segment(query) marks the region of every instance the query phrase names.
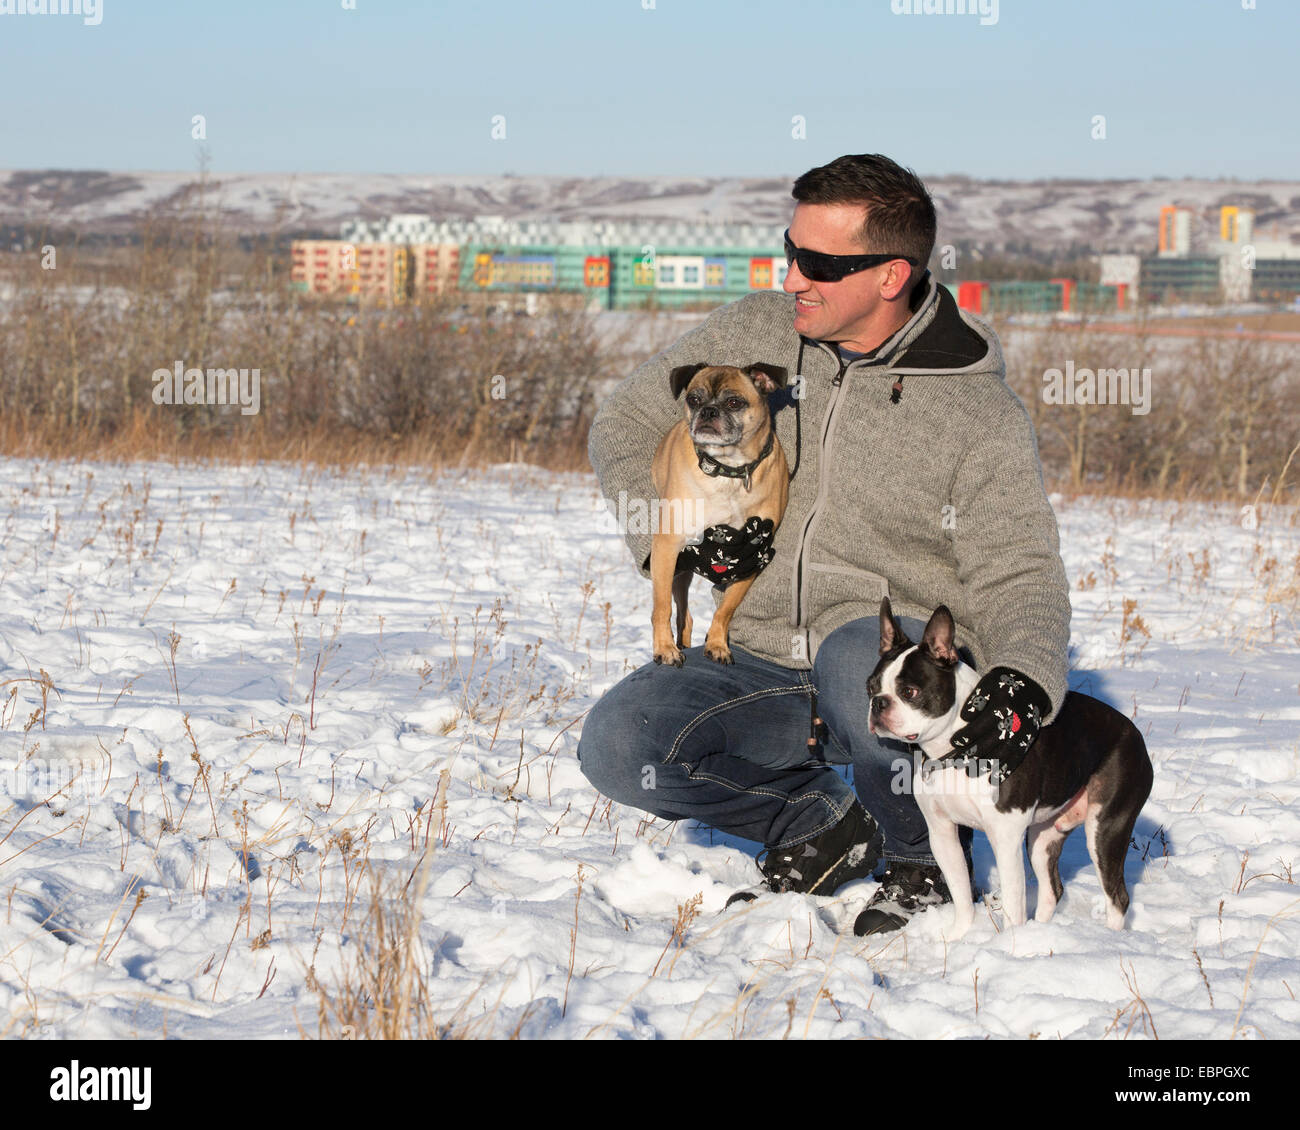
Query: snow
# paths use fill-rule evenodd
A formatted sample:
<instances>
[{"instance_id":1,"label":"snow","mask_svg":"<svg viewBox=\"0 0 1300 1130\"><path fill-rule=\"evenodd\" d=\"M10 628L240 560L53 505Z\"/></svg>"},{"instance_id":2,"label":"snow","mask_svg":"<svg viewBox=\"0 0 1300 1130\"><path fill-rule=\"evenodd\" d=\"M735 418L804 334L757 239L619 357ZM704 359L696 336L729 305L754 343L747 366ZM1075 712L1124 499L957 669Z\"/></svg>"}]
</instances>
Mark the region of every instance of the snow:
<instances>
[{"instance_id":1,"label":"snow","mask_svg":"<svg viewBox=\"0 0 1300 1130\"><path fill-rule=\"evenodd\" d=\"M751 845L691 823L663 823L596 795L574 757L584 712L625 673L650 659L649 585L635 573L590 475L555 475L508 464L479 473L7 461L0 464L0 1034L29 1036L270 1038L318 1033L319 985L332 994L365 951L371 876L385 884L387 906L419 911L415 946L435 1021L453 1034L549 1037L881 1037L1294 1038L1300 1034L1300 892L1292 873L1300 840L1300 711L1295 660L1300 526L1292 509L1055 498L1074 603L1071 680L1132 714L1145 735L1157 773L1126 867L1133 903L1124 932L1107 930L1099 885L1079 831L1061 857L1066 894L1052 922L1007 929L986 905L961 943L944 942L950 909L922 914L902 933L859 940L851 927L875 883L857 881L830 898L769 896L722 911L727 896L756 882ZM999 880L986 840L976 836L976 879L994 892Z\"/></svg>"}]
</instances>

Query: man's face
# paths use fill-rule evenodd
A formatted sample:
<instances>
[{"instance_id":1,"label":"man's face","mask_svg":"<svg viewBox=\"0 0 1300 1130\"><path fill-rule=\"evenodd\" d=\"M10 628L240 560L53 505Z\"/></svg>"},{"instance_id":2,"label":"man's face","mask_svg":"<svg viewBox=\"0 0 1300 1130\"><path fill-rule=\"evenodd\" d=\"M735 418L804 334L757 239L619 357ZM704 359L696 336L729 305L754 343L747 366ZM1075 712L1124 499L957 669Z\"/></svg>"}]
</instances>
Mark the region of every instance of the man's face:
<instances>
[{"instance_id":1,"label":"man's face","mask_svg":"<svg viewBox=\"0 0 1300 1130\"><path fill-rule=\"evenodd\" d=\"M878 329L886 296L896 295L909 276L907 264L898 261L856 272L836 282L812 282L801 274L797 261L790 264L782 289L796 296L795 331L815 339L861 345L864 351L878 345L880 340L870 340ZM866 206L850 204L811 204L797 202L789 228L789 238L796 247L836 255L849 255L888 252L894 249L864 247L857 238L867 213Z\"/></svg>"}]
</instances>

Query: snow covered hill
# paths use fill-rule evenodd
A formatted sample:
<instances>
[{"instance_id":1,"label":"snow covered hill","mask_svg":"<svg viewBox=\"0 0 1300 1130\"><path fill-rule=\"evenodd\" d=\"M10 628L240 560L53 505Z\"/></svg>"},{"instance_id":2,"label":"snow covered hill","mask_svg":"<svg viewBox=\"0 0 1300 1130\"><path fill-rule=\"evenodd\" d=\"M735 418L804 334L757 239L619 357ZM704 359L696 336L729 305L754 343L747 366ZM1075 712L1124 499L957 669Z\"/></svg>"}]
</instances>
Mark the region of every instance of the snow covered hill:
<instances>
[{"instance_id":1,"label":"snow covered hill","mask_svg":"<svg viewBox=\"0 0 1300 1130\"><path fill-rule=\"evenodd\" d=\"M793 204L789 190L797 171L751 178L639 176L579 177L434 175L221 173L213 175L207 201L222 208L231 231L318 231L336 235L343 220L419 212L445 218L491 214L523 219L669 219L772 223L787 221ZM988 181L920 171L933 195L939 218L939 244L968 242L992 255L1009 244L1045 251L1083 245L1095 251L1151 251L1155 247L1159 208L1170 203L1192 208L1198 215L1197 237L1218 239L1218 206L1232 204L1254 208L1256 238L1300 242L1300 182L1189 179ZM196 202L197 177L192 173L73 170L0 170L0 223L54 224L88 232L127 232L153 208L164 212Z\"/></svg>"}]
</instances>

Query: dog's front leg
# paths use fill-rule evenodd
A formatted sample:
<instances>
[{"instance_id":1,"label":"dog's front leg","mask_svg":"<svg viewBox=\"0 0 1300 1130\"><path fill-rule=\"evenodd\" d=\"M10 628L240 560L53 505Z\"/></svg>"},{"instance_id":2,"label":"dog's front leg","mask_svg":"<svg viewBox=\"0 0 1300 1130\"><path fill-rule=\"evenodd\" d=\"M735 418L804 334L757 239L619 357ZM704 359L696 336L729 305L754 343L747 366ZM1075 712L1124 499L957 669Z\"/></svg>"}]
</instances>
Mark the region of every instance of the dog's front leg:
<instances>
[{"instance_id":1,"label":"dog's front leg","mask_svg":"<svg viewBox=\"0 0 1300 1130\"><path fill-rule=\"evenodd\" d=\"M756 579L757 573L747 578L735 582L728 586L711 622L705 641L705 654L718 663L729 664L733 662L728 643L728 635L730 622L748 590Z\"/></svg>"},{"instance_id":2,"label":"dog's front leg","mask_svg":"<svg viewBox=\"0 0 1300 1130\"><path fill-rule=\"evenodd\" d=\"M691 647L691 640L693 621L689 611L688 600L690 587L694 576L692 572L683 570L675 575L672 586L672 594L676 612L676 643L679 648L684 649Z\"/></svg>"},{"instance_id":3,"label":"dog's front leg","mask_svg":"<svg viewBox=\"0 0 1300 1130\"><path fill-rule=\"evenodd\" d=\"M680 667L685 661L680 649L674 644L670 624L676 564L684 538L675 534L657 533L653 535L650 566L652 585L652 634L655 663L665 663Z\"/></svg>"},{"instance_id":4,"label":"dog's front leg","mask_svg":"<svg viewBox=\"0 0 1300 1130\"><path fill-rule=\"evenodd\" d=\"M1012 819L1001 819L991 822L986 831L996 859L1001 886L1005 923L1016 926L1023 925L1027 920L1026 901L1026 884L1023 851L1026 823Z\"/></svg>"},{"instance_id":5,"label":"dog's front leg","mask_svg":"<svg viewBox=\"0 0 1300 1130\"><path fill-rule=\"evenodd\" d=\"M953 901L956 913L952 930L947 936L949 941L958 941L967 931L974 921L974 907L972 898L970 877L958 835L958 826L946 817L923 808L928 828L931 851L939 865Z\"/></svg>"}]
</instances>

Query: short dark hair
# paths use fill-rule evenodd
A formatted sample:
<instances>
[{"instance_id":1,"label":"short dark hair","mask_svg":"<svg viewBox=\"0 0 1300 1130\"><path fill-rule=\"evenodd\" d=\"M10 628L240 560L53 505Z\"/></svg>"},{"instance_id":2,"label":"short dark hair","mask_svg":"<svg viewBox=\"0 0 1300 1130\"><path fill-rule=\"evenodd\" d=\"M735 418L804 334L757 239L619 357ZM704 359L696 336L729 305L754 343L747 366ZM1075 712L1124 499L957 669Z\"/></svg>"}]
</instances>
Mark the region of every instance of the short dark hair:
<instances>
[{"instance_id":1,"label":"short dark hair","mask_svg":"<svg viewBox=\"0 0 1300 1130\"><path fill-rule=\"evenodd\" d=\"M795 180L791 195L797 202L812 204L858 204L867 206L866 218L858 237L864 252L906 255L917 261L909 289L926 269L934 247L937 223L933 203L922 181L914 172L879 154L843 155L826 165L809 170Z\"/></svg>"}]
</instances>

